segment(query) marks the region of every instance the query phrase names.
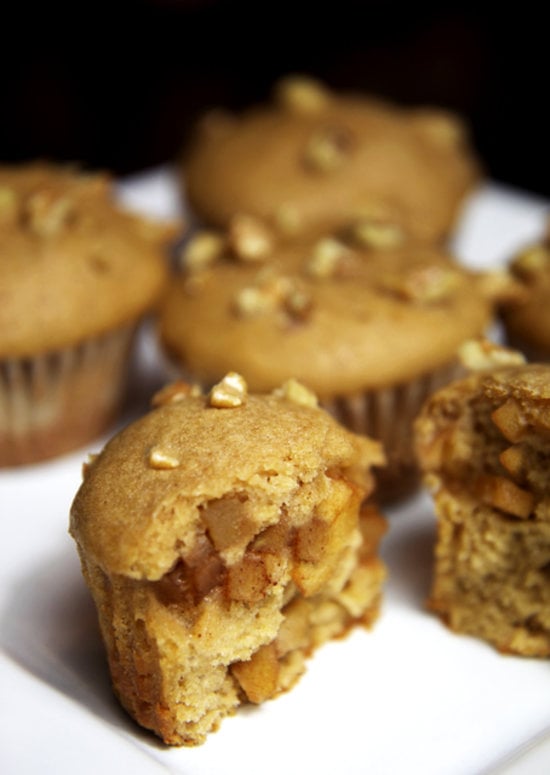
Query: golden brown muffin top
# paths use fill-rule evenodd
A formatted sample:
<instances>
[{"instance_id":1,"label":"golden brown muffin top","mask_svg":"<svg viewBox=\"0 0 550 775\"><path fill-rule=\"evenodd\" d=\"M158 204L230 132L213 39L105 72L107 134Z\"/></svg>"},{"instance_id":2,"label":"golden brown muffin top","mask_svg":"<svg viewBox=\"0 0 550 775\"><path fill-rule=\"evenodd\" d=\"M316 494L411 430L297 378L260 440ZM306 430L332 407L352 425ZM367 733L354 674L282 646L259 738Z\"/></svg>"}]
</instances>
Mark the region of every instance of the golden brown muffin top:
<instances>
[{"instance_id":1,"label":"golden brown muffin top","mask_svg":"<svg viewBox=\"0 0 550 775\"><path fill-rule=\"evenodd\" d=\"M474 275L450 261L448 256L434 247L388 243L388 248L370 247L364 236L333 237L265 244L269 234L264 228L250 229L254 221L248 218L233 219L232 226L247 224L247 230L232 228L226 233L200 232L188 245L183 258L184 272L169 288L160 314L160 333L168 351L198 379L209 384L232 367L244 375L253 390L266 391L292 376L314 390L322 400L367 389L387 386L406 381L452 361L458 347L464 340L481 335L492 317L493 296L500 291L500 275ZM374 243L380 246L380 232Z\"/></svg>"},{"instance_id":2,"label":"golden brown muffin top","mask_svg":"<svg viewBox=\"0 0 550 775\"><path fill-rule=\"evenodd\" d=\"M541 352L550 355L550 237L548 233L542 240L521 250L512 260L510 266L511 273L521 282L525 292L520 299L504 308L503 316L507 331L514 342L532 347Z\"/></svg>"},{"instance_id":3,"label":"golden brown muffin top","mask_svg":"<svg viewBox=\"0 0 550 775\"><path fill-rule=\"evenodd\" d=\"M293 498L293 521L300 523L299 507L304 524L310 522L323 482L344 477L366 495L373 486L368 467L383 464L383 456L378 443L347 431L316 405L316 398L302 386L292 381L267 396L250 395L241 376L231 372L205 397L181 382L163 389L155 401L158 407L120 432L86 468L84 480L71 509L71 532L85 555L99 564L107 572L154 580L171 570L179 558L201 550L195 546L198 525L203 519L211 531L210 540L232 561L262 529L284 520L284 503ZM315 497L308 497L308 486L315 485ZM225 519L219 506L223 500ZM300 489L304 497L295 498Z\"/></svg>"},{"instance_id":4,"label":"golden brown muffin top","mask_svg":"<svg viewBox=\"0 0 550 775\"><path fill-rule=\"evenodd\" d=\"M191 205L206 224L225 227L236 212L248 212L286 233L318 232L366 214L381 214L397 221L413 238L434 242L449 233L463 198L479 178L478 164L467 142L465 125L454 115L439 109L406 109L362 95L336 94L309 78L291 77L276 83L273 101L235 116L217 111L204 117L186 151L183 166L185 190Z\"/></svg>"},{"instance_id":5,"label":"golden brown muffin top","mask_svg":"<svg viewBox=\"0 0 550 775\"><path fill-rule=\"evenodd\" d=\"M175 238L175 225L162 225L122 210L113 203L110 179L106 174L83 174L71 168L42 163L31 163L23 166L0 166L0 357L25 356L66 346L135 320L156 303L167 276L167 262L164 252L169 242Z\"/></svg>"}]
</instances>

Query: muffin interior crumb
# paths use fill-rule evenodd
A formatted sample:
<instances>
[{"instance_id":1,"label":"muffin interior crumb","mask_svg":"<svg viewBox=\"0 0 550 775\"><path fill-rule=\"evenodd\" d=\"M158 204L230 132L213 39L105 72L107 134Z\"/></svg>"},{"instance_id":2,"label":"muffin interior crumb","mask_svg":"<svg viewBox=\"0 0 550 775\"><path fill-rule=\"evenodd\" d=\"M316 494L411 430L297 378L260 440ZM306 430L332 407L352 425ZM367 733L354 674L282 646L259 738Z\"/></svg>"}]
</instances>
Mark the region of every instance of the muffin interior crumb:
<instances>
[{"instance_id":1,"label":"muffin interior crumb","mask_svg":"<svg viewBox=\"0 0 550 775\"><path fill-rule=\"evenodd\" d=\"M518 391L503 390L497 379L494 385L473 393L467 398L456 392L432 407L431 430L422 437L421 455L434 487L438 526L434 581L429 604L454 630L482 637L502 651L537 656L550 655L550 485L547 474L550 457L550 405L546 398L534 398Z\"/></svg>"}]
</instances>

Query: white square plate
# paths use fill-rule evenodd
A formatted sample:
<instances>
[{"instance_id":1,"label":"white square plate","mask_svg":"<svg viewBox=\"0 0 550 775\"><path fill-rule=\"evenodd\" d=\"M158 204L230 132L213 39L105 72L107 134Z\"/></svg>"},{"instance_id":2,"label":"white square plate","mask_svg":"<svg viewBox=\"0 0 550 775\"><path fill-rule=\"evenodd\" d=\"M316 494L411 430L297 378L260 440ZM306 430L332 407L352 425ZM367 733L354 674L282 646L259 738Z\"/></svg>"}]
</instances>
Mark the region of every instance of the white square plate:
<instances>
[{"instance_id":1,"label":"white square plate","mask_svg":"<svg viewBox=\"0 0 550 775\"><path fill-rule=\"evenodd\" d=\"M49 463L0 472L0 772L5 773L132 773L138 775L165 771L190 775L257 775L358 773L424 775L464 775L498 773L525 775L550 771L550 661L501 656L487 644L450 633L424 606L430 579L434 521L430 499L423 493L389 512L390 529L382 548L390 573L380 618L371 632L357 630L344 640L325 645L309 662L307 672L291 692L258 708L243 708L198 748L169 749L133 723L113 700L92 604L82 581L75 548L67 533L69 506L80 482L82 463L88 452L101 448L101 442ZM542 234L547 204L525 194L490 184L474 196L466 210L455 245L457 256L475 268L498 266L520 245ZM161 169L120 184L120 195L127 204L158 216L171 216L178 212L177 188L170 170ZM166 375L151 336L144 335L141 344L144 394Z\"/></svg>"}]
</instances>

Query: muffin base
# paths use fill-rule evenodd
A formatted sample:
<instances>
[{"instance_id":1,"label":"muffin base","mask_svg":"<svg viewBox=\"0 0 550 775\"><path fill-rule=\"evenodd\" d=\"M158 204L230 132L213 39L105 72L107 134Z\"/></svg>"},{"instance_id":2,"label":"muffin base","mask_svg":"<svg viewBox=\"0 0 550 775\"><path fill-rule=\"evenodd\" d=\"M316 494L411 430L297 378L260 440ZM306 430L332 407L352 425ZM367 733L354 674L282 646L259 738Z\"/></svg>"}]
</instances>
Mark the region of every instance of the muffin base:
<instances>
[{"instance_id":1,"label":"muffin base","mask_svg":"<svg viewBox=\"0 0 550 775\"><path fill-rule=\"evenodd\" d=\"M193 746L203 743L208 733L216 730L225 717L234 713L243 703L258 704L290 690L304 672L306 659L324 642L344 635L355 625L371 626L378 617L386 569L377 555L379 543L386 529L386 523L373 505L364 505L360 522L361 544L345 560L351 566L335 587L311 596L303 595L292 582L277 592L270 591L254 604L229 599L221 587L214 588L190 611L166 596L165 583L130 579L121 575L109 576L94 562L81 557L83 573L96 603L101 631L106 648L113 689L121 704L140 725L153 731L167 744Z\"/></svg>"},{"instance_id":2,"label":"muffin base","mask_svg":"<svg viewBox=\"0 0 550 775\"><path fill-rule=\"evenodd\" d=\"M51 458L78 447L102 433L114 420L125 388L127 367L135 326L128 325L113 332L72 347L29 358L0 360L0 468L33 463Z\"/></svg>"}]
</instances>

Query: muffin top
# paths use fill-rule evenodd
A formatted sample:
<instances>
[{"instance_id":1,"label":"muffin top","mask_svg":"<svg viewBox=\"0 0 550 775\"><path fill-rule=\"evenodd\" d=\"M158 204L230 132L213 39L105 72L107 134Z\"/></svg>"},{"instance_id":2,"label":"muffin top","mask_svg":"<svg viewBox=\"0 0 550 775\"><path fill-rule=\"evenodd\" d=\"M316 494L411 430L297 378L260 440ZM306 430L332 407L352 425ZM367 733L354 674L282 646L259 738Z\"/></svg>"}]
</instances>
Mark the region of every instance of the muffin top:
<instances>
[{"instance_id":1,"label":"muffin top","mask_svg":"<svg viewBox=\"0 0 550 775\"><path fill-rule=\"evenodd\" d=\"M276 84L273 102L255 107L236 117L219 111L205 115L184 154L183 171L185 190L191 205L204 223L224 227L234 213L245 212L259 217L285 233L316 232L366 216L394 219L410 236L431 242L449 233L462 199L479 177L478 165L468 144L465 127L457 117L439 109L406 109L362 95L336 94L310 78L290 77Z\"/></svg>"},{"instance_id":2,"label":"muffin top","mask_svg":"<svg viewBox=\"0 0 550 775\"><path fill-rule=\"evenodd\" d=\"M160 313L160 334L168 352L202 382L211 383L232 367L244 375L252 390L267 391L292 376L316 392L322 400L371 388L383 387L406 381L452 361L458 346L466 339L481 335L491 319L494 293L501 290L500 275L473 274L453 263L448 256L435 247L404 245L374 248L355 237L294 240L266 246L261 240L262 230L251 230L252 221L247 219L246 240L241 229L229 234L199 233L189 244L182 260L186 269L169 288Z\"/></svg>"},{"instance_id":3,"label":"muffin top","mask_svg":"<svg viewBox=\"0 0 550 775\"><path fill-rule=\"evenodd\" d=\"M245 381L238 374L230 373L205 396L181 382L168 386L155 398L156 408L120 432L86 468L84 480L71 509L71 532L85 555L107 571L135 578L160 579L182 557L190 564L200 548L197 544L197 525L209 531L209 540L228 562L233 562L259 532L284 520L285 504L292 502L292 521L309 523L317 506L344 478L361 497L372 489L369 466L384 463L378 443L348 432L316 405L316 397L296 382L288 382L272 394L263 396L249 395Z\"/></svg>"},{"instance_id":4,"label":"muffin top","mask_svg":"<svg viewBox=\"0 0 550 775\"><path fill-rule=\"evenodd\" d=\"M73 345L85 338L92 337L136 319L156 303L167 276L165 249L176 233L175 225L162 225L119 209L113 201L110 178L104 174L83 174L72 168L42 163L30 163L23 166L0 166L0 357L21 357Z\"/></svg>"},{"instance_id":5,"label":"muffin top","mask_svg":"<svg viewBox=\"0 0 550 775\"><path fill-rule=\"evenodd\" d=\"M511 261L510 271L522 284L524 293L521 298L503 308L503 318L508 336L515 345L532 347L541 354L550 355L550 238L547 234L544 239L521 250Z\"/></svg>"}]
</instances>

